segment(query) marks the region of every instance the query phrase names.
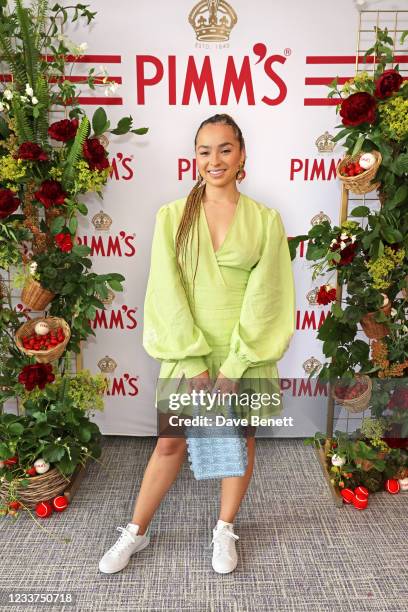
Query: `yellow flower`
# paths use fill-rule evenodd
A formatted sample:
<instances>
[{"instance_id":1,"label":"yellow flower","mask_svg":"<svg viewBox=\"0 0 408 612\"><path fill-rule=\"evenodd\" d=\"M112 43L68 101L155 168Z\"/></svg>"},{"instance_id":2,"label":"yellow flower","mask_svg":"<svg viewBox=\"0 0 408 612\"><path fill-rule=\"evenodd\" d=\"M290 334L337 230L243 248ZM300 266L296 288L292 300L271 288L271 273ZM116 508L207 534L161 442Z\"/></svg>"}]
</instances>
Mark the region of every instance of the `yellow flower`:
<instances>
[{"instance_id":1,"label":"yellow flower","mask_svg":"<svg viewBox=\"0 0 408 612\"><path fill-rule=\"evenodd\" d=\"M405 257L405 249L399 249L395 252L391 247L387 246L384 249L384 254L380 257L373 261L366 263L369 273L373 280L373 286L375 289L384 290L388 288L391 284L390 277L391 272L399 265L402 263Z\"/></svg>"},{"instance_id":2,"label":"yellow flower","mask_svg":"<svg viewBox=\"0 0 408 612\"><path fill-rule=\"evenodd\" d=\"M49 173L50 177L54 180L60 181L62 179L63 171L61 167L52 167L49 171Z\"/></svg>"},{"instance_id":3,"label":"yellow flower","mask_svg":"<svg viewBox=\"0 0 408 612\"><path fill-rule=\"evenodd\" d=\"M402 141L408 134L408 99L405 99L401 96L393 96L385 103L380 105L378 109L381 121L389 132L391 137L398 141Z\"/></svg>"},{"instance_id":4,"label":"yellow flower","mask_svg":"<svg viewBox=\"0 0 408 612\"><path fill-rule=\"evenodd\" d=\"M19 159L17 160L11 155L7 155L0 157L0 181L10 181L14 183L25 176L26 171L25 164L24 160Z\"/></svg>"},{"instance_id":5,"label":"yellow flower","mask_svg":"<svg viewBox=\"0 0 408 612\"><path fill-rule=\"evenodd\" d=\"M102 188L106 183L111 169L110 166L101 171L97 170L90 170L88 163L84 160L80 160L75 166L78 172L76 179L76 183L78 191L91 192L101 192Z\"/></svg>"}]
</instances>

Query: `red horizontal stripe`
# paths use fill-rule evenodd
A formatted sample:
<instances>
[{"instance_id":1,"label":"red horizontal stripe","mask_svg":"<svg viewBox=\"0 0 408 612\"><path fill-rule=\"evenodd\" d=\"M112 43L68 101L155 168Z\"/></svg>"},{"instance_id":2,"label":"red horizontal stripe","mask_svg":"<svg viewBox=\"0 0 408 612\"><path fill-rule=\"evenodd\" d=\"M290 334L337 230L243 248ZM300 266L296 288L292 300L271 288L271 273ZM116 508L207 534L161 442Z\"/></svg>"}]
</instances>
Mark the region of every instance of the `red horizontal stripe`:
<instances>
[{"instance_id":1,"label":"red horizontal stripe","mask_svg":"<svg viewBox=\"0 0 408 612\"><path fill-rule=\"evenodd\" d=\"M71 62L78 63L96 63L100 62L121 64L121 55L84 55L80 56L66 55L65 57L65 61L71 63ZM44 55L40 56L45 60L51 62L55 60L53 55Z\"/></svg>"},{"instance_id":2,"label":"red horizontal stripe","mask_svg":"<svg viewBox=\"0 0 408 612\"><path fill-rule=\"evenodd\" d=\"M87 76L75 76L71 75L71 76L50 77L49 82L54 83L58 80L75 82L76 83L87 83ZM108 81L113 81L119 84L122 84L122 77L118 76L107 76ZM94 77L94 82L97 84L106 84L102 82L103 77Z\"/></svg>"},{"instance_id":3,"label":"red horizontal stripe","mask_svg":"<svg viewBox=\"0 0 408 612\"><path fill-rule=\"evenodd\" d=\"M87 83L87 76L72 76L62 75L58 77L54 75L47 80L51 83L56 83L57 80L64 81L69 81L79 83ZM122 77L118 76L109 76L108 74L107 78L109 81L113 81L119 84L122 84ZM0 74L0 81L4 81L11 82L12 78L10 74ZM94 77L95 83L100 84L105 84L102 81L103 77Z\"/></svg>"},{"instance_id":4,"label":"red horizontal stripe","mask_svg":"<svg viewBox=\"0 0 408 612\"><path fill-rule=\"evenodd\" d=\"M306 77L305 80L305 85L330 85L333 81L335 77ZM337 77L337 83L342 85L343 84L344 84L353 77Z\"/></svg>"},{"instance_id":5,"label":"red horizontal stripe","mask_svg":"<svg viewBox=\"0 0 408 612\"><path fill-rule=\"evenodd\" d=\"M116 105L123 105L123 101L122 97L90 97L80 96L76 99L81 103L85 105L100 105L104 106L109 105L109 106Z\"/></svg>"},{"instance_id":6,"label":"red horizontal stripe","mask_svg":"<svg viewBox=\"0 0 408 612\"><path fill-rule=\"evenodd\" d=\"M334 77L305 77L305 85L329 85L334 79ZM355 77L337 77L337 83L340 85ZM408 80L408 76L403 76L403 81Z\"/></svg>"},{"instance_id":7,"label":"red horizontal stripe","mask_svg":"<svg viewBox=\"0 0 408 612\"><path fill-rule=\"evenodd\" d=\"M341 99L337 98L305 98L304 101L304 106L333 106L341 103Z\"/></svg>"},{"instance_id":8,"label":"red horizontal stripe","mask_svg":"<svg viewBox=\"0 0 408 612\"><path fill-rule=\"evenodd\" d=\"M349 56L306 56L306 64L355 64L356 60L356 56L351 55ZM394 58L394 63L408 63L408 55L395 55ZM361 55L359 58L359 63L366 63L370 64L374 63L374 56L365 57Z\"/></svg>"}]
</instances>

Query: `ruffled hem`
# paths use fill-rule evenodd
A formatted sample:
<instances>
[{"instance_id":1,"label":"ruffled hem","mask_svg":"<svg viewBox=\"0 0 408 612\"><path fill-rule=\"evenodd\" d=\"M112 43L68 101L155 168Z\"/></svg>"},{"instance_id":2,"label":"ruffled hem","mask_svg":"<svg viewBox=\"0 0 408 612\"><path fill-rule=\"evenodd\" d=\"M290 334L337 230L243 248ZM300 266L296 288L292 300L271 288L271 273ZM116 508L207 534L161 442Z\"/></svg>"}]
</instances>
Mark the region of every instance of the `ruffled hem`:
<instances>
[{"instance_id":1,"label":"ruffled hem","mask_svg":"<svg viewBox=\"0 0 408 612\"><path fill-rule=\"evenodd\" d=\"M250 420L252 416L264 418L282 415L283 407L278 370L276 363L272 362L261 366L252 366L246 370L240 380L236 396L232 395L231 405L236 417ZM188 393L187 381L178 361L167 361L162 363L156 390L156 408L162 413L171 413L189 416L196 414L197 407L190 405L184 406L178 410L170 409L170 399L175 398L177 394ZM207 365L212 384L215 384L217 374L228 353L214 350L210 355L204 357ZM228 415L221 401L216 401L212 409L214 413ZM205 414L206 410L204 406L200 414Z\"/></svg>"}]
</instances>

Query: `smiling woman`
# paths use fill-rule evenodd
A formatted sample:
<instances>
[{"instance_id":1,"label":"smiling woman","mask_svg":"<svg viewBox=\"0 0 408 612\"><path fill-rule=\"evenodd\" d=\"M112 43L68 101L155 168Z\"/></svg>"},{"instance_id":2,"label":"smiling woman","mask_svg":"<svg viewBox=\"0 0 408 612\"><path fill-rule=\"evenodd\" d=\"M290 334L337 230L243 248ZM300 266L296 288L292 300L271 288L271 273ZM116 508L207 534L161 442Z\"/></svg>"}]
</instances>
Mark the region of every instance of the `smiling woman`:
<instances>
[{"instance_id":1,"label":"smiling woman","mask_svg":"<svg viewBox=\"0 0 408 612\"><path fill-rule=\"evenodd\" d=\"M199 179L189 195L161 206L156 215L144 309L143 345L147 353L161 362L156 394L159 423L159 438L145 473L131 523L138 532L140 545L144 545L148 526L163 497L174 481L185 458L186 442L183 431L167 433L171 418L170 395L202 390L211 391L213 386L221 393L236 393L277 395L279 402L263 405L254 412L259 418L277 415L281 411L277 363L286 350L295 327L295 294L288 242L279 212L238 191L236 183L242 181L246 152L241 130L229 115L221 114L209 118L200 125L195 138L196 157ZM220 518L213 533L217 546L212 559L214 571L227 574L235 569L237 561L233 540L238 538L233 531L233 522L250 481L254 464L256 426L247 425L245 432L248 458L244 474L222 479ZM235 417L250 424L252 405L242 402L234 406ZM182 411L183 417L195 415L191 401ZM218 414L225 413L221 401L216 408ZM226 443L220 450L229 460Z\"/></svg>"}]
</instances>

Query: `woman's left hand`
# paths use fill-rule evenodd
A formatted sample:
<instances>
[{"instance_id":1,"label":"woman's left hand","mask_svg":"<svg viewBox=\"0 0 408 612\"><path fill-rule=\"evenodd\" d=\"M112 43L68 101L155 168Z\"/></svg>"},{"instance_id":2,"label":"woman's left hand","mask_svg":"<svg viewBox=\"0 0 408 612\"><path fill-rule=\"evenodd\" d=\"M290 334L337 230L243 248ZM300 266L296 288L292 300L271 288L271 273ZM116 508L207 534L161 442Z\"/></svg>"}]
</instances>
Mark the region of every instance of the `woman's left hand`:
<instances>
[{"instance_id":1,"label":"woman's left hand","mask_svg":"<svg viewBox=\"0 0 408 612\"><path fill-rule=\"evenodd\" d=\"M237 393L239 389L239 381L233 380L228 378L223 375L221 371L219 371L211 393L217 393L219 389L220 394L227 393Z\"/></svg>"}]
</instances>

